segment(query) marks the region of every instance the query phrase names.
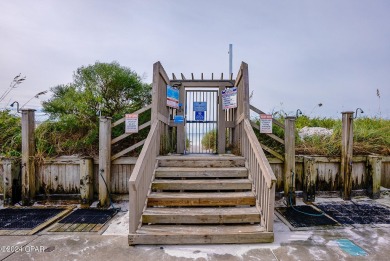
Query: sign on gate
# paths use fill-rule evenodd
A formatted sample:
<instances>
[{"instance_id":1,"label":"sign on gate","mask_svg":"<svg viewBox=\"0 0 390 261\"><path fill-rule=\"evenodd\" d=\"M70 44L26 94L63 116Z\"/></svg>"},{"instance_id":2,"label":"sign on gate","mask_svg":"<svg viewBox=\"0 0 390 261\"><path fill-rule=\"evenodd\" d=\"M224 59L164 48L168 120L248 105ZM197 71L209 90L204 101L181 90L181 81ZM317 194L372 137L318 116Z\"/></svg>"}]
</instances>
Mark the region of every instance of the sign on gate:
<instances>
[{"instance_id":1,"label":"sign on gate","mask_svg":"<svg viewBox=\"0 0 390 261\"><path fill-rule=\"evenodd\" d=\"M169 85L167 85L167 106L170 107L177 109L179 108L179 90L176 88Z\"/></svg>"},{"instance_id":2,"label":"sign on gate","mask_svg":"<svg viewBox=\"0 0 390 261\"><path fill-rule=\"evenodd\" d=\"M126 114L125 117L125 133L138 133L138 114Z\"/></svg>"},{"instance_id":3,"label":"sign on gate","mask_svg":"<svg viewBox=\"0 0 390 261\"><path fill-rule=\"evenodd\" d=\"M193 102L193 111L207 111L207 102Z\"/></svg>"},{"instance_id":4,"label":"sign on gate","mask_svg":"<svg viewBox=\"0 0 390 261\"><path fill-rule=\"evenodd\" d=\"M260 114L260 133L272 133L272 115L262 114Z\"/></svg>"},{"instance_id":5,"label":"sign on gate","mask_svg":"<svg viewBox=\"0 0 390 261\"><path fill-rule=\"evenodd\" d=\"M222 96L222 108L225 109L236 108L237 106L237 87L233 87L224 90L223 89L221 94Z\"/></svg>"},{"instance_id":6,"label":"sign on gate","mask_svg":"<svg viewBox=\"0 0 390 261\"><path fill-rule=\"evenodd\" d=\"M195 121L204 121L205 117L205 112L203 111L195 111Z\"/></svg>"}]
</instances>

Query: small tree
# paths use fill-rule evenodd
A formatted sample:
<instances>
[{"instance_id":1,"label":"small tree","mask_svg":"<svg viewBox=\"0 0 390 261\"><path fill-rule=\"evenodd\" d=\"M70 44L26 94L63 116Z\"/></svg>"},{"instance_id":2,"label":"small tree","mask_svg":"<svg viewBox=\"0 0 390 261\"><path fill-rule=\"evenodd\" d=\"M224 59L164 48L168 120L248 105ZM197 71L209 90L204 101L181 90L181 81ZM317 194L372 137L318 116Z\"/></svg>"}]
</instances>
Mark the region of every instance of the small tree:
<instances>
[{"instance_id":1,"label":"small tree","mask_svg":"<svg viewBox=\"0 0 390 261\"><path fill-rule=\"evenodd\" d=\"M98 132L99 114L112 117L115 120L123 117L125 113L131 113L143 107L151 102L151 85L143 83L141 77L129 68L121 66L116 62L108 63L104 63L96 62L95 64L78 68L75 72L73 78L73 82L65 85L61 85L51 88L53 95L48 101L43 102L43 108L50 116L51 121L45 123L39 126L37 130L37 137L40 137L37 148L41 150L44 154L70 154L77 153L94 155L97 154L98 144ZM140 123L145 119L141 118Z\"/></svg>"}]
</instances>

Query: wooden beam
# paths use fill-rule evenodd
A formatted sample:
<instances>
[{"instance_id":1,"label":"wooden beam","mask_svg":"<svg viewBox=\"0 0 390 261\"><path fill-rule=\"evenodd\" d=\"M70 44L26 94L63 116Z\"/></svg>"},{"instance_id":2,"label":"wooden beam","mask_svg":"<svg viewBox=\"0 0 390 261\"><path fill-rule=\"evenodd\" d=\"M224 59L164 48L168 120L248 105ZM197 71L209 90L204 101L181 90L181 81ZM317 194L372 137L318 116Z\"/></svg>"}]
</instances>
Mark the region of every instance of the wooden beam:
<instances>
[{"instance_id":1,"label":"wooden beam","mask_svg":"<svg viewBox=\"0 0 390 261\"><path fill-rule=\"evenodd\" d=\"M221 73L221 80L223 80L223 73Z\"/></svg>"},{"instance_id":2,"label":"wooden beam","mask_svg":"<svg viewBox=\"0 0 390 261\"><path fill-rule=\"evenodd\" d=\"M194 80L194 76L192 72L191 75L192 80Z\"/></svg>"},{"instance_id":3,"label":"wooden beam","mask_svg":"<svg viewBox=\"0 0 390 261\"><path fill-rule=\"evenodd\" d=\"M36 194L35 163L33 159L35 155L35 110L27 109L23 109L22 112L22 199L23 205L30 205Z\"/></svg>"},{"instance_id":4,"label":"wooden beam","mask_svg":"<svg viewBox=\"0 0 390 261\"><path fill-rule=\"evenodd\" d=\"M372 199L376 199L380 198L381 177L382 167L382 159L381 157L373 156L369 155L367 160L368 172L367 184L369 197L370 196Z\"/></svg>"},{"instance_id":5,"label":"wooden beam","mask_svg":"<svg viewBox=\"0 0 390 261\"><path fill-rule=\"evenodd\" d=\"M203 77L203 73L201 73L201 80L205 79Z\"/></svg>"},{"instance_id":6,"label":"wooden beam","mask_svg":"<svg viewBox=\"0 0 390 261\"><path fill-rule=\"evenodd\" d=\"M213 72L212 74L212 77L211 77L213 81L214 77Z\"/></svg>"},{"instance_id":7,"label":"wooden beam","mask_svg":"<svg viewBox=\"0 0 390 261\"><path fill-rule=\"evenodd\" d=\"M111 140L111 144L114 144L119 141L135 133L125 133ZM139 130L141 130L149 126L151 126L151 121L149 121L145 123L140 126L139 125Z\"/></svg>"},{"instance_id":8,"label":"wooden beam","mask_svg":"<svg viewBox=\"0 0 390 261\"><path fill-rule=\"evenodd\" d=\"M110 188L111 174L111 117L100 117L99 136L99 203L101 207L109 207L109 200L108 189Z\"/></svg>"},{"instance_id":9,"label":"wooden beam","mask_svg":"<svg viewBox=\"0 0 390 261\"><path fill-rule=\"evenodd\" d=\"M352 167L353 145L353 116L354 112L342 112L342 138L341 159L340 178L339 182L341 191L341 195L344 200L351 200L352 184Z\"/></svg>"},{"instance_id":10,"label":"wooden beam","mask_svg":"<svg viewBox=\"0 0 390 261\"><path fill-rule=\"evenodd\" d=\"M174 73L172 73L172 79L175 80L177 79Z\"/></svg>"},{"instance_id":11,"label":"wooden beam","mask_svg":"<svg viewBox=\"0 0 390 261\"><path fill-rule=\"evenodd\" d=\"M181 73L182 80L186 80L185 75L184 77L183 73Z\"/></svg>"},{"instance_id":12,"label":"wooden beam","mask_svg":"<svg viewBox=\"0 0 390 261\"><path fill-rule=\"evenodd\" d=\"M263 149L268 152L272 155L281 160L284 161L284 160L283 156L278 153L267 146L263 144L260 143L260 144L262 148Z\"/></svg>"},{"instance_id":13,"label":"wooden beam","mask_svg":"<svg viewBox=\"0 0 390 261\"><path fill-rule=\"evenodd\" d=\"M116 154L111 157L111 160L114 160L135 149L141 146L145 143L145 140L143 140L139 142L120 152Z\"/></svg>"},{"instance_id":14,"label":"wooden beam","mask_svg":"<svg viewBox=\"0 0 390 261\"><path fill-rule=\"evenodd\" d=\"M233 80L233 73L231 73L230 76L230 80Z\"/></svg>"},{"instance_id":15,"label":"wooden beam","mask_svg":"<svg viewBox=\"0 0 390 261\"><path fill-rule=\"evenodd\" d=\"M291 203L289 199L287 204L288 206L296 204L295 191L295 117L285 117L285 136L284 140L285 144L284 163L284 194L286 197L292 195Z\"/></svg>"}]
</instances>

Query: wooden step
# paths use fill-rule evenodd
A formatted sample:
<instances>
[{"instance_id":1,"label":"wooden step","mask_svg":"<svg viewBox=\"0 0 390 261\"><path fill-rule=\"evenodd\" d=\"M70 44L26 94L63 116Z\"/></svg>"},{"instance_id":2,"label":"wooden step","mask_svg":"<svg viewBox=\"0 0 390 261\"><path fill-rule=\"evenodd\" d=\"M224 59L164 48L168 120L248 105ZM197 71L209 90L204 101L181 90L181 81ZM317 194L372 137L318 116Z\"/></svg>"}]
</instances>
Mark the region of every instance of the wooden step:
<instances>
[{"instance_id":1,"label":"wooden step","mask_svg":"<svg viewBox=\"0 0 390 261\"><path fill-rule=\"evenodd\" d=\"M221 208L148 208L144 211L142 219L143 223L162 224L218 224L241 223L260 223L260 214L256 207L223 207Z\"/></svg>"},{"instance_id":2,"label":"wooden step","mask_svg":"<svg viewBox=\"0 0 390 261\"><path fill-rule=\"evenodd\" d=\"M245 167L225 168L219 167L221 168L202 168L196 167L198 168L180 167L158 167L155 171L155 177L158 178L217 178L237 178L239 177L244 178L248 177L248 171Z\"/></svg>"},{"instance_id":3,"label":"wooden step","mask_svg":"<svg viewBox=\"0 0 390 261\"><path fill-rule=\"evenodd\" d=\"M245 167L245 161L244 157L228 156L206 156L208 157L202 156L198 157L194 156L158 156L159 166L164 167L203 167L207 168L230 167Z\"/></svg>"},{"instance_id":4,"label":"wooden step","mask_svg":"<svg viewBox=\"0 0 390 261\"><path fill-rule=\"evenodd\" d=\"M195 180L190 180L154 180L152 184L152 190L251 190L252 186L252 182L247 179L221 179L211 180L207 179L205 180L201 179Z\"/></svg>"},{"instance_id":5,"label":"wooden step","mask_svg":"<svg viewBox=\"0 0 390 261\"><path fill-rule=\"evenodd\" d=\"M207 226L185 225L144 225L139 228L135 234L129 234L129 245L146 244L214 244L237 243L266 243L273 242L274 238L273 232L266 232L264 228L257 224L253 225L221 225Z\"/></svg>"},{"instance_id":6,"label":"wooden step","mask_svg":"<svg viewBox=\"0 0 390 261\"><path fill-rule=\"evenodd\" d=\"M148 198L147 206L228 206L249 205L253 206L256 202L253 192L229 192L193 193L180 193L158 192L151 192Z\"/></svg>"}]
</instances>

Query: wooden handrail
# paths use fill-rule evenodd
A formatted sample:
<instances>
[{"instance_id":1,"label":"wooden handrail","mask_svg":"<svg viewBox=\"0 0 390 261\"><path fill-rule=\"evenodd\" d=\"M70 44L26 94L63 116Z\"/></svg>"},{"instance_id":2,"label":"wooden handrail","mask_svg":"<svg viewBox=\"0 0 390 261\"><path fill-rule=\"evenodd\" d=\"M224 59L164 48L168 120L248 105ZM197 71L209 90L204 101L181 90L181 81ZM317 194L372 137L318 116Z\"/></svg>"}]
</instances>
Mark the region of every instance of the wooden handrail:
<instances>
[{"instance_id":1,"label":"wooden handrail","mask_svg":"<svg viewBox=\"0 0 390 261\"><path fill-rule=\"evenodd\" d=\"M152 125L143 147L134 168L129 180L129 233L135 233L140 223L143 211L154 172L157 154L159 154L160 144L160 128L159 130L160 120L155 120Z\"/></svg>"},{"instance_id":2,"label":"wooden handrail","mask_svg":"<svg viewBox=\"0 0 390 261\"><path fill-rule=\"evenodd\" d=\"M261 223L266 229L266 231L271 232L273 231L274 202L275 196L276 178L257 138L252 127L249 119L245 118L240 124L236 126L238 132L241 137L238 144L240 149L241 155L245 157L249 173L252 180L253 189L256 199L256 205L261 213Z\"/></svg>"},{"instance_id":3,"label":"wooden handrail","mask_svg":"<svg viewBox=\"0 0 390 261\"><path fill-rule=\"evenodd\" d=\"M252 128L249 120L245 118L244 123L244 129L248 137L250 143L254 149L254 153L256 157L256 160L260 163L260 167L263 173L267 183L268 188L272 188L273 184L275 184L277 180L262 149L260 144Z\"/></svg>"}]
</instances>

